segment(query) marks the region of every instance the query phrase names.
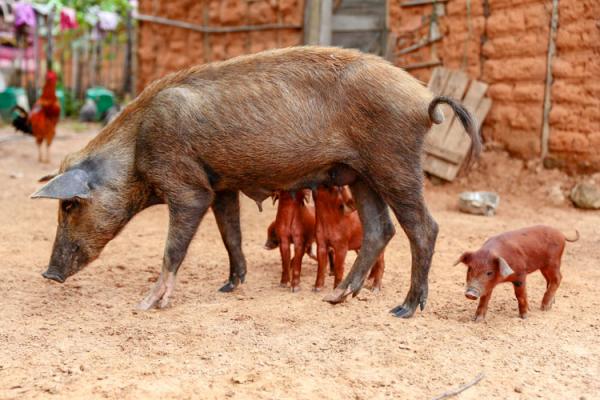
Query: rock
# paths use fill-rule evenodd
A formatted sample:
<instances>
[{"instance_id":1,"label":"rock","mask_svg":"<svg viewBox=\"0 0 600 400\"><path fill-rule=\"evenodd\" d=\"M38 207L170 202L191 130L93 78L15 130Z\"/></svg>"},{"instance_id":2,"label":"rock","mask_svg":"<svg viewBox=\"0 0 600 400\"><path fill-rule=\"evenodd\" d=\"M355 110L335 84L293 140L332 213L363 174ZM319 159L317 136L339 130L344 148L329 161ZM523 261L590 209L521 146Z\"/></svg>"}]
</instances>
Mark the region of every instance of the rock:
<instances>
[{"instance_id":1,"label":"rock","mask_svg":"<svg viewBox=\"0 0 600 400\"><path fill-rule=\"evenodd\" d=\"M514 389L515 392L518 393L522 393L523 390L521 386L515 386Z\"/></svg>"},{"instance_id":2,"label":"rock","mask_svg":"<svg viewBox=\"0 0 600 400\"><path fill-rule=\"evenodd\" d=\"M600 188L592 183L586 182L577 184L571 191L570 197L576 207L584 209L600 209Z\"/></svg>"},{"instance_id":3,"label":"rock","mask_svg":"<svg viewBox=\"0 0 600 400\"><path fill-rule=\"evenodd\" d=\"M550 203L556 206L559 206L564 204L566 198L562 191L560 184L556 184L549 188L547 192L548 199Z\"/></svg>"}]
</instances>

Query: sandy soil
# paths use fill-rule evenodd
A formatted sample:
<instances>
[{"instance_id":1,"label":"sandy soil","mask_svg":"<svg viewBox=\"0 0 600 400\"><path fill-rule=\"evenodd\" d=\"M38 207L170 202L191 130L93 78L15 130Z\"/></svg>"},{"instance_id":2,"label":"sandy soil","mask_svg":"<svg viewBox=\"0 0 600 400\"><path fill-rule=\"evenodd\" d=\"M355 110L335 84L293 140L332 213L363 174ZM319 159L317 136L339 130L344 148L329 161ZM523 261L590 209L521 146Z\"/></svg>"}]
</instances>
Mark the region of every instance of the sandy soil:
<instances>
[{"instance_id":1,"label":"sandy soil","mask_svg":"<svg viewBox=\"0 0 600 400\"><path fill-rule=\"evenodd\" d=\"M441 229L430 278L430 294L427 309L409 320L393 319L387 311L402 301L409 287L410 255L407 240L400 230L387 249L383 292L377 295L364 291L356 298L335 307L321 301L322 295L310 291L317 267L311 259L304 262L301 293L295 294L278 287L280 268L278 253L263 250L266 228L276 212L269 204L261 215L252 202L244 198L242 220L249 274L247 283L232 295L216 292L227 276L227 257L211 214L206 217L180 271L176 296L170 310L139 312L135 307L159 273L167 224L166 207L158 206L142 212L104 251L101 258L61 286L39 276L48 261L56 225L56 201L27 199L39 185L35 179L55 169L65 154L81 147L91 138L90 128L63 125L53 147L54 161L50 166L37 164L34 143L29 139L11 140L11 128L0 129L0 254L4 273L0 286L3 297L0 310L0 398L321 398L394 398L429 399L472 380L481 372L485 379L461 394L460 399L600 398L600 300L596 287L600 280L598 231L600 213L579 211L566 204L554 207L545 194L556 183L568 190L575 180L555 171L542 171L535 163L525 166L495 151L487 154L469 177L450 185L426 186L428 204ZM486 323L471 323L476 305L463 297L464 267L451 265L463 250L476 248L492 234L537 223L547 223L568 232L578 229L582 239L569 245L563 259L563 283L550 313L538 310L545 286L540 273L529 276L528 287L531 309L529 320L518 319L517 304L509 285L496 287ZM456 194L465 189L496 189L503 198L498 215L489 219L456 212Z\"/></svg>"}]
</instances>

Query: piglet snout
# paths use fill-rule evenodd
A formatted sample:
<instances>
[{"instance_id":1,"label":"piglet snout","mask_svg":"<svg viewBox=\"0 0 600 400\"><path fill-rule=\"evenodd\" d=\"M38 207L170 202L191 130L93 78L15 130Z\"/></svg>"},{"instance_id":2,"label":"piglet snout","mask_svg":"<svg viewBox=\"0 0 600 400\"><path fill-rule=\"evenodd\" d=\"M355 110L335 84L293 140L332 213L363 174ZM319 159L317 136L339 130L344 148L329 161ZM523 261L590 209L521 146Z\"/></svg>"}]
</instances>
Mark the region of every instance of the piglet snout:
<instances>
[{"instance_id":1,"label":"piglet snout","mask_svg":"<svg viewBox=\"0 0 600 400\"><path fill-rule=\"evenodd\" d=\"M473 300L477 300L480 296L480 291L474 288L470 287L465 291L465 295L468 299Z\"/></svg>"}]
</instances>

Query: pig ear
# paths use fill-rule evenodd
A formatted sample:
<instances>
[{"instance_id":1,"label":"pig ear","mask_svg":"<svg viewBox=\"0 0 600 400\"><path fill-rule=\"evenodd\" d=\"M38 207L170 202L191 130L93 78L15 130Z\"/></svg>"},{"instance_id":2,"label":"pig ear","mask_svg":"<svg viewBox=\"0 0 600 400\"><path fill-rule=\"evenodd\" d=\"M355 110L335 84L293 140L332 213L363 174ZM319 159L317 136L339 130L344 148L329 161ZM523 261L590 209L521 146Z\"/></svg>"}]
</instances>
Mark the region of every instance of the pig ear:
<instances>
[{"instance_id":1,"label":"pig ear","mask_svg":"<svg viewBox=\"0 0 600 400\"><path fill-rule=\"evenodd\" d=\"M506 277L513 274L515 272L514 271L509 265L504 258L500 257L498 257L499 272L502 277Z\"/></svg>"},{"instance_id":2,"label":"pig ear","mask_svg":"<svg viewBox=\"0 0 600 400\"><path fill-rule=\"evenodd\" d=\"M470 252L464 252L459 258L459 259L452 265L455 266L461 263L468 264L472 255L472 253Z\"/></svg>"},{"instance_id":3,"label":"pig ear","mask_svg":"<svg viewBox=\"0 0 600 400\"><path fill-rule=\"evenodd\" d=\"M89 184L89 176L87 172L81 169L73 169L58 175L53 178L45 185L31 196L31 198L47 198L65 200L77 198L82 199L87 199L91 198L91 190Z\"/></svg>"}]
</instances>

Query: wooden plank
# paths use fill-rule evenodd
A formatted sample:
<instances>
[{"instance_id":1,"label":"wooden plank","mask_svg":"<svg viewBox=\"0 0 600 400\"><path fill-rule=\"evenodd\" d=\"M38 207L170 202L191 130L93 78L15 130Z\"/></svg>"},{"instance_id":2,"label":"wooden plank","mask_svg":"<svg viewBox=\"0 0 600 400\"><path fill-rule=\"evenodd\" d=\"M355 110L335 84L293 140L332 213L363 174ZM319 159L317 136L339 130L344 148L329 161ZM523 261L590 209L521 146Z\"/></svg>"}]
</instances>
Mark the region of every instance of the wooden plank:
<instances>
[{"instance_id":1,"label":"wooden plank","mask_svg":"<svg viewBox=\"0 0 600 400\"><path fill-rule=\"evenodd\" d=\"M455 179L458 174L464 169L463 161L469 148L471 143L469 139L464 134L463 140L455 150L464 155L459 164L449 166L441 178L451 181ZM473 115L476 121L476 129L479 131L492 105L492 99L485 97L487 98L483 98Z\"/></svg>"},{"instance_id":2,"label":"wooden plank","mask_svg":"<svg viewBox=\"0 0 600 400\"><path fill-rule=\"evenodd\" d=\"M442 64L442 62L438 60L433 60L431 61L423 62L405 65L400 67L403 69L407 71L416 69L427 68L435 66L438 66Z\"/></svg>"},{"instance_id":3,"label":"wooden plank","mask_svg":"<svg viewBox=\"0 0 600 400\"><path fill-rule=\"evenodd\" d=\"M383 21L379 16L365 15L334 15L332 19L332 30L335 32L345 32L368 31L379 31L383 29Z\"/></svg>"},{"instance_id":4,"label":"wooden plank","mask_svg":"<svg viewBox=\"0 0 600 400\"><path fill-rule=\"evenodd\" d=\"M444 111L445 119L443 123L438 125L433 125L425 141L426 145L435 148L447 148L444 144L444 140L448 131L451 127L454 120L454 112L445 108ZM446 96L461 100L469 82L468 76L463 71L451 71L448 78L447 82L442 89L440 94ZM446 166L448 163L441 160L433 155L427 154L424 160L424 170L434 175L439 176L447 170ZM451 149L449 151L455 151Z\"/></svg>"},{"instance_id":5,"label":"wooden plank","mask_svg":"<svg viewBox=\"0 0 600 400\"><path fill-rule=\"evenodd\" d=\"M437 157L427 160L427 167L429 172L439 177L450 181L455 178L469 150L471 144L471 140L465 132L461 122L458 118L454 118L452 123L445 136L439 138L440 142L439 146L444 149L461 155L460 159L456 162L446 162L449 160L444 160ZM476 112L488 87L485 83L473 80L471 83L462 103L475 118L476 128L478 131L480 124L477 119Z\"/></svg>"},{"instance_id":6,"label":"wooden plank","mask_svg":"<svg viewBox=\"0 0 600 400\"><path fill-rule=\"evenodd\" d=\"M429 154L433 155L438 158L448 161L454 164L460 163L464 159L464 155L460 153L455 152L448 149L426 144L425 147L425 151Z\"/></svg>"},{"instance_id":7,"label":"wooden plank","mask_svg":"<svg viewBox=\"0 0 600 400\"><path fill-rule=\"evenodd\" d=\"M451 71L447 82L442 90L441 95L451 97L457 99L462 99L464 93L469 82L468 76L463 71ZM430 143L441 147L444 138L453 121L454 114L450 109L450 111L444 106L444 111L445 119L443 123L438 125L433 126L428 137Z\"/></svg>"},{"instance_id":8,"label":"wooden plank","mask_svg":"<svg viewBox=\"0 0 600 400\"><path fill-rule=\"evenodd\" d=\"M401 3L402 8L403 7L410 7L424 5L441 3L445 3L449 1L447 0L408 0Z\"/></svg>"},{"instance_id":9,"label":"wooden plank","mask_svg":"<svg viewBox=\"0 0 600 400\"><path fill-rule=\"evenodd\" d=\"M408 53L412 52L429 45L438 41L442 39L442 36L440 36L434 39L428 39L422 40L417 43L399 50L397 54L400 55L408 54Z\"/></svg>"},{"instance_id":10,"label":"wooden plank","mask_svg":"<svg viewBox=\"0 0 600 400\"><path fill-rule=\"evenodd\" d=\"M432 75L428 84L428 89L432 91L436 95L441 94L446 85L448 79L450 75L450 70L442 67L437 67L432 71Z\"/></svg>"}]
</instances>

